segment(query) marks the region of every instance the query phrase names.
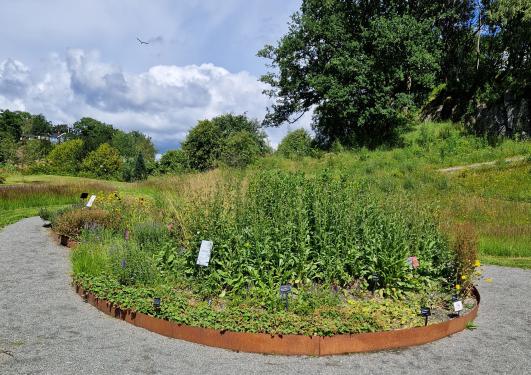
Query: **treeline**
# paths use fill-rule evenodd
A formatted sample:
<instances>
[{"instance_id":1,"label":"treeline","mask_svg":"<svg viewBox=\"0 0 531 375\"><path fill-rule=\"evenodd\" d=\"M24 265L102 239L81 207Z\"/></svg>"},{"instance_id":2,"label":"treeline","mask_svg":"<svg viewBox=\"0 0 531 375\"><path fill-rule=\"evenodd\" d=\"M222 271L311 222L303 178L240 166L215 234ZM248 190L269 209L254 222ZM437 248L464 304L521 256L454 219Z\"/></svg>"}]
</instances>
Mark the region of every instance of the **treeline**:
<instances>
[{"instance_id":1,"label":"treeline","mask_svg":"<svg viewBox=\"0 0 531 375\"><path fill-rule=\"evenodd\" d=\"M25 112L14 112L6 110L0 112L0 165L5 169L11 167L25 173L55 174L132 181L145 179L149 175L203 171L222 166L241 168L272 152L265 133L261 129L258 120L249 118L245 115L225 114L206 120L201 120L190 130L180 148L165 152L159 160L155 160L155 148L150 138L137 131L125 132L110 125L91 118L83 118L72 125L53 125L42 115L35 115ZM286 148L286 155L304 155L292 150L300 146L302 140L298 136L302 135L306 150L310 150L312 141L308 133L293 132L288 138L296 138L295 146Z\"/></svg>"},{"instance_id":2,"label":"treeline","mask_svg":"<svg viewBox=\"0 0 531 375\"><path fill-rule=\"evenodd\" d=\"M396 144L405 129L421 117L442 120L464 121L476 133L528 136L531 130L529 109L531 94L531 0L444 0L386 1L303 0L300 10L292 16L288 33L275 45L268 45L259 52L259 56L269 59L272 70L260 79L272 87L267 93L275 100L265 119L265 125L277 126L294 121L307 111L313 110L313 125L319 146L327 149L337 142L345 146L361 146L376 147L383 144Z\"/></svg>"},{"instance_id":3,"label":"treeline","mask_svg":"<svg viewBox=\"0 0 531 375\"><path fill-rule=\"evenodd\" d=\"M156 168L155 159L155 148L150 138L137 131L125 132L110 125L88 117L82 118L71 126L65 124L53 125L42 115L33 115L27 112L5 110L0 112L0 164L13 166L26 173L60 174L130 181L143 179Z\"/></svg>"}]
</instances>

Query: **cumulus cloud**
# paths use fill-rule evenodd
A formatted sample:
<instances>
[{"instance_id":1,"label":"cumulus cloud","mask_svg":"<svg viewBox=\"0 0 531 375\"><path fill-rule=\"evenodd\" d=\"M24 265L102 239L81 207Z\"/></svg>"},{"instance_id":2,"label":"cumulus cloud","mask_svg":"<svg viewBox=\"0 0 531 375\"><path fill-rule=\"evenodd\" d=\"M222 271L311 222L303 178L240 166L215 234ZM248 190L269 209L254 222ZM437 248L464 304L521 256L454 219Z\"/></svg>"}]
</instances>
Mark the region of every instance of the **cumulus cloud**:
<instances>
[{"instance_id":1,"label":"cumulus cloud","mask_svg":"<svg viewBox=\"0 0 531 375\"><path fill-rule=\"evenodd\" d=\"M18 60L8 59L0 63L0 108L4 108L42 113L53 121L71 123L82 117L90 116L125 130L139 130L152 137L156 145L161 151L178 146L184 139L188 131L199 120L213 117L223 113L246 113L252 117L262 119L269 101L261 92L265 87L256 77L245 71L233 73L221 67L210 64L180 66L172 65L156 65L141 73L126 72L119 66L103 62L96 51L87 52L80 49L70 49L64 57L52 53L41 68L34 71ZM276 146L287 129L269 130L271 145ZM301 124L308 128L309 119Z\"/></svg>"},{"instance_id":2,"label":"cumulus cloud","mask_svg":"<svg viewBox=\"0 0 531 375\"><path fill-rule=\"evenodd\" d=\"M12 59L8 59L0 63L0 93L7 98L11 98L11 99L25 96L26 92L30 85L29 70L22 62Z\"/></svg>"}]
</instances>

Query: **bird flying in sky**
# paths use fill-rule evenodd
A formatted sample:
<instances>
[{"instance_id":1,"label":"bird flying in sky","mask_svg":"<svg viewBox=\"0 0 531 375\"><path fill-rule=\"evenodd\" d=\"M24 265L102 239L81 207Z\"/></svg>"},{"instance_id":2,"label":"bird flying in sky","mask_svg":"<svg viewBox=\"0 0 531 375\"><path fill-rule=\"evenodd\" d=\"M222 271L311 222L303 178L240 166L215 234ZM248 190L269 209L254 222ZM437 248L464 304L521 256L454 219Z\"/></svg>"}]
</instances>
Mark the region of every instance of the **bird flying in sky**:
<instances>
[{"instance_id":1,"label":"bird flying in sky","mask_svg":"<svg viewBox=\"0 0 531 375\"><path fill-rule=\"evenodd\" d=\"M137 37L138 38L136 38L141 45L144 44L148 45L150 43L143 41Z\"/></svg>"}]
</instances>

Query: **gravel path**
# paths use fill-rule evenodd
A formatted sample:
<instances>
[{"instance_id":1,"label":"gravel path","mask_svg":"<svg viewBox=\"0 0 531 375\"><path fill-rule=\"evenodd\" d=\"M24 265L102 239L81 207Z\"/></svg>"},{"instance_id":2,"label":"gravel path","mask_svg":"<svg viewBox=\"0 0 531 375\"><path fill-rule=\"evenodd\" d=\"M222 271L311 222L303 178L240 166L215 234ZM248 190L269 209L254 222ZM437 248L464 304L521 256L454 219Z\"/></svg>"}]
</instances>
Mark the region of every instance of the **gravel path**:
<instances>
[{"instance_id":1,"label":"gravel path","mask_svg":"<svg viewBox=\"0 0 531 375\"><path fill-rule=\"evenodd\" d=\"M55 244L39 218L29 218L7 227L0 234L0 374L197 374L301 373L338 374L374 374L427 373L446 374L467 373L490 374L531 374L531 312L529 306L531 299L531 271L496 267L485 267L485 275L493 279L492 283L481 282L482 303L475 331L468 330L437 342L419 347L386 352L317 358L309 357L287 357L247 354L212 348L163 337L109 317L81 301L70 286L68 250Z\"/></svg>"}]
</instances>

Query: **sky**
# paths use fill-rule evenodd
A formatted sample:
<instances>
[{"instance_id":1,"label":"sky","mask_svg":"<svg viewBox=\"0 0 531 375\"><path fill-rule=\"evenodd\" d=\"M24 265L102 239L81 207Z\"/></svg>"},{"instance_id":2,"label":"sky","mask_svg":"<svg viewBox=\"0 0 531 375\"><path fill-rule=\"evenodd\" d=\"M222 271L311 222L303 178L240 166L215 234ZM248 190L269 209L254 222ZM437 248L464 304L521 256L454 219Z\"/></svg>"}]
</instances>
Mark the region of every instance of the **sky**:
<instances>
[{"instance_id":1,"label":"sky","mask_svg":"<svg viewBox=\"0 0 531 375\"><path fill-rule=\"evenodd\" d=\"M261 92L267 87L257 79L267 71L266 60L256 56L257 51L267 44L275 44L288 29L289 18L300 6L300 0L156 0L99 0L83 1L61 0L2 0L0 16L1 34L0 63L0 109L19 110L43 114L54 123L72 123L83 117L92 117L126 131L139 130L152 138L159 152L177 148L198 120L210 118L223 113L242 113L262 121L271 100ZM296 124L265 130L274 148L287 131L300 127L309 128L311 116L307 115ZM140 45L137 38L150 43Z\"/></svg>"}]
</instances>

